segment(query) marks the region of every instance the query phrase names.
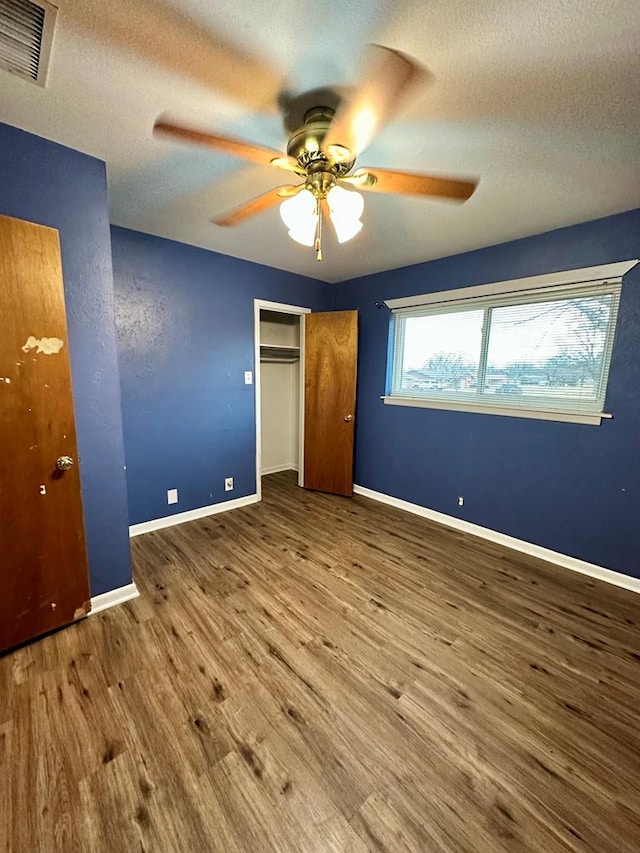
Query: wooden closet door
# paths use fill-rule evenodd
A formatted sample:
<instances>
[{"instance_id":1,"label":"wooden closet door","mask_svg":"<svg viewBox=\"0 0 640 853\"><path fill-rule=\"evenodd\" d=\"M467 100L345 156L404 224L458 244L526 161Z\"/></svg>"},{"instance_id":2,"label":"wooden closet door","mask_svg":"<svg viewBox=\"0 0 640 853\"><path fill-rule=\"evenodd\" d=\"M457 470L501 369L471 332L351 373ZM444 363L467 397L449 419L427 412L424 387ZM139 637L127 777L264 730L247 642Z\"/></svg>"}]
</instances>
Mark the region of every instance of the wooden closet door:
<instances>
[{"instance_id":1,"label":"wooden closet door","mask_svg":"<svg viewBox=\"0 0 640 853\"><path fill-rule=\"evenodd\" d=\"M89 612L90 600L73 408L62 273L58 232L49 228L0 215L0 650L6 649L68 623Z\"/></svg>"},{"instance_id":2,"label":"wooden closet door","mask_svg":"<svg viewBox=\"0 0 640 853\"><path fill-rule=\"evenodd\" d=\"M305 318L305 408L304 431L304 487L350 497L353 491L354 437L357 366L357 311L310 313Z\"/></svg>"}]
</instances>

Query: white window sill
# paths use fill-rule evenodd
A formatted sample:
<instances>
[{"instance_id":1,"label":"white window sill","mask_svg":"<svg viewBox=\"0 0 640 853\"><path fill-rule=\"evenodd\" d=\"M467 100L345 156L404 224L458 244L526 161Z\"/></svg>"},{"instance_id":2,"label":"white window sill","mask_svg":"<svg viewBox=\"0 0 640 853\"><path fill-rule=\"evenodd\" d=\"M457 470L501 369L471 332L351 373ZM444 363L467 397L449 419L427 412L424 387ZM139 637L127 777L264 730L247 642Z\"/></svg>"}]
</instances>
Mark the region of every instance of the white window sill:
<instances>
[{"instance_id":1,"label":"white window sill","mask_svg":"<svg viewBox=\"0 0 640 853\"><path fill-rule=\"evenodd\" d=\"M452 401L436 400L398 395L398 396L381 396L385 404L390 405L416 407L445 410L489 414L504 416L546 420L589 425L600 425L602 420L612 418L612 414L602 413L589 414L574 412L548 411L485 405L474 405Z\"/></svg>"}]
</instances>

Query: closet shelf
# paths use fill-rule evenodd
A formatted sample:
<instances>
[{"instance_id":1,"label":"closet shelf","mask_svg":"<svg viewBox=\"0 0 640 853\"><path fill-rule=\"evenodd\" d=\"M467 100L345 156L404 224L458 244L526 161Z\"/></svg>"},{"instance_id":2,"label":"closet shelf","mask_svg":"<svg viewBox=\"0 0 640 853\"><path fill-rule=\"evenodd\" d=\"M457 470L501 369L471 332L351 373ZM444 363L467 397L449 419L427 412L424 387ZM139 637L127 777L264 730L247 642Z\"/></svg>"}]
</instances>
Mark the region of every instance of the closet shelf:
<instances>
[{"instance_id":1,"label":"closet shelf","mask_svg":"<svg viewBox=\"0 0 640 853\"><path fill-rule=\"evenodd\" d=\"M290 363L299 360L300 354L299 346L260 344L260 362L275 362Z\"/></svg>"}]
</instances>

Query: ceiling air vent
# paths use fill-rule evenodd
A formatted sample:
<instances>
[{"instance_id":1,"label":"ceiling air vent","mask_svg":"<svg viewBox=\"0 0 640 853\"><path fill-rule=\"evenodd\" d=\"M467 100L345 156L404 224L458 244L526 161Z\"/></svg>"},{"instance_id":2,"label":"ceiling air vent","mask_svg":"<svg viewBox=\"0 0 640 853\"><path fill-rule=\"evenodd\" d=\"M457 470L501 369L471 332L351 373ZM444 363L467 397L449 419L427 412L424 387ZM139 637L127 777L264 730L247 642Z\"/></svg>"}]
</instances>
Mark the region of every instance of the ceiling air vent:
<instances>
[{"instance_id":1,"label":"ceiling air vent","mask_svg":"<svg viewBox=\"0 0 640 853\"><path fill-rule=\"evenodd\" d=\"M16 75L35 82L42 86L45 85L57 8L44 0L0 0L0 67Z\"/></svg>"}]
</instances>

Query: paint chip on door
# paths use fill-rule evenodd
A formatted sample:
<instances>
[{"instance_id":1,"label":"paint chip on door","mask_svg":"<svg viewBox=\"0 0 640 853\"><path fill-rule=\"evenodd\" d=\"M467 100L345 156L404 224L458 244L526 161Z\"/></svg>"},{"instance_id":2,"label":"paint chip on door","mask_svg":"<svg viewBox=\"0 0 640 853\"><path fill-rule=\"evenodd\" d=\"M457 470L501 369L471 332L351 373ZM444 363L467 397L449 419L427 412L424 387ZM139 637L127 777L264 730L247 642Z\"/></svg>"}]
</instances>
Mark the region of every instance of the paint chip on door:
<instances>
[{"instance_id":1,"label":"paint chip on door","mask_svg":"<svg viewBox=\"0 0 640 853\"><path fill-rule=\"evenodd\" d=\"M42 353L47 355L59 353L64 344L64 343L60 338L54 337L47 338L45 337L38 339L34 336L29 336L26 342L22 347L22 351L26 353L34 349L36 350L36 353Z\"/></svg>"}]
</instances>

